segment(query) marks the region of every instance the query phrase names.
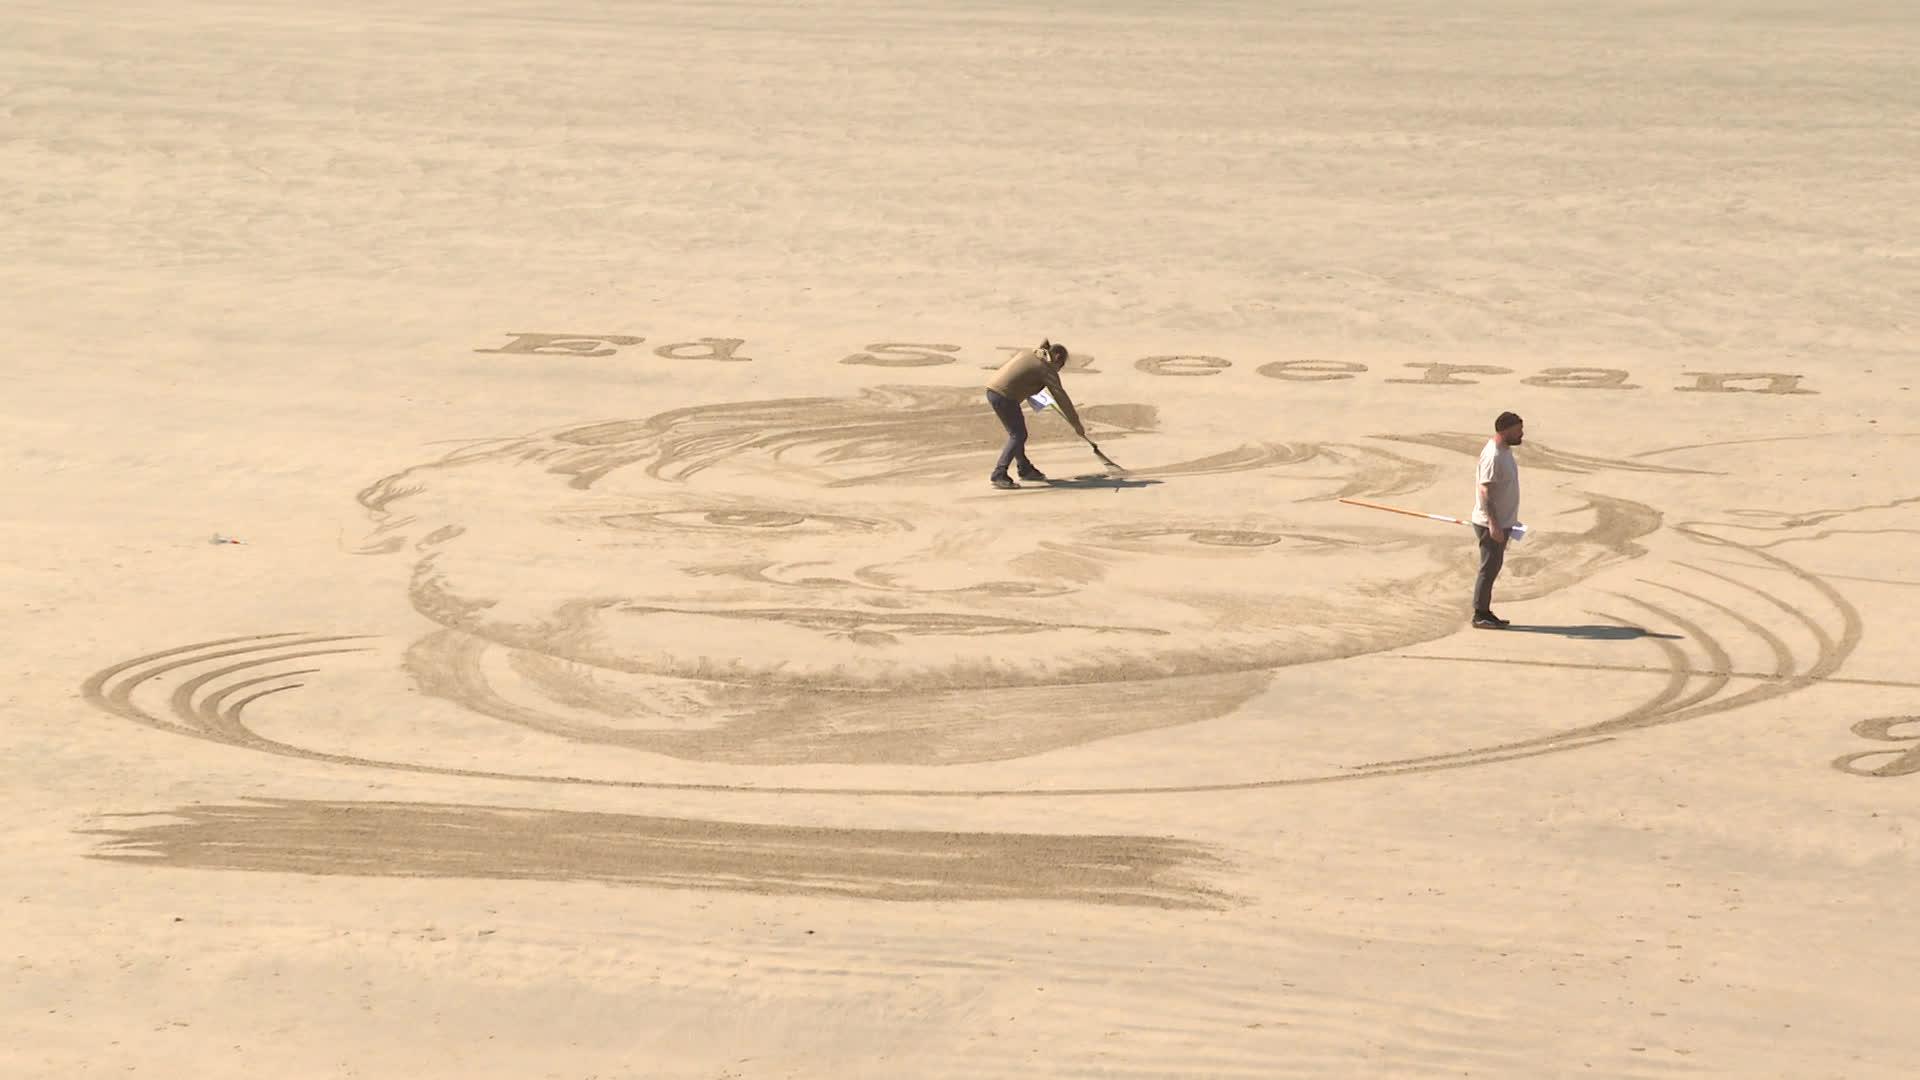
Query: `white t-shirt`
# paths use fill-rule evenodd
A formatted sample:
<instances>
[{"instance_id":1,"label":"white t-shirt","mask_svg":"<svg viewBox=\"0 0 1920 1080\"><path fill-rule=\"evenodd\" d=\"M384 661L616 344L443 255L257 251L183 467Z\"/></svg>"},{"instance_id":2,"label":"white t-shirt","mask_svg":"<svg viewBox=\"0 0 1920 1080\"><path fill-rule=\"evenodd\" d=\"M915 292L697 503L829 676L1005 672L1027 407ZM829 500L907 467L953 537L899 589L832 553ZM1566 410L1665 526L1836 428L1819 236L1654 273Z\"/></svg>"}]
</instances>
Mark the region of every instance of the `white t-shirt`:
<instances>
[{"instance_id":1,"label":"white t-shirt","mask_svg":"<svg viewBox=\"0 0 1920 1080\"><path fill-rule=\"evenodd\" d=\"M1508 528L1517 522L1520 498L1517 464L1510 448L1490 438L1477 461L1475 506L1470 520L1475 524L1488 527ZM1488 489L1487 507L1483 510L1479 503L1477 485L1486 485Z\"/></svg>"}]
</instances>

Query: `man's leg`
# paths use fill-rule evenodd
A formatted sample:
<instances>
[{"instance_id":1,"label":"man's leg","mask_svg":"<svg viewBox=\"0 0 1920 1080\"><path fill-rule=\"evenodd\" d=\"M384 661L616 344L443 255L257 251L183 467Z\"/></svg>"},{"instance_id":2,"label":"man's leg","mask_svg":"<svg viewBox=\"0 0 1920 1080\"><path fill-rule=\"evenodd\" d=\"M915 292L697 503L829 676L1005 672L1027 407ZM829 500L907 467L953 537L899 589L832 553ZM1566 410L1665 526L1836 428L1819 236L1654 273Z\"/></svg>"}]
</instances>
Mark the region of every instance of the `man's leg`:
<instances>
[{"instance_id":1,"label":"man's leg","mask_svg":"<svg viewBox=\"0 0 1920 1080\"><path fill-rule=\"evenodd\" d=\"M1503 565L1504 557L1504 545L1494 541L1488 527L1475 524L1473 528L1478 540L1480 556L1479 570L1475 581L1473 601L1474 605L1473 612L1476 617L1490 614L1493 585Z\"/></svg>"},{"instance_id":2,"label":"man's leg","mask_svg":"<svg viewBox=\"0 0 1920 1080\"><path fill-rule=\"evenodd\" d=\"M1025 461L1024 449L1028 436L1026 422L1018 403L990 389L987 393L988 401L1008 434L1008 439L991 474L994 479L1006 478L1011 464L1016 460Z\"/></svg>"}]
</instances>

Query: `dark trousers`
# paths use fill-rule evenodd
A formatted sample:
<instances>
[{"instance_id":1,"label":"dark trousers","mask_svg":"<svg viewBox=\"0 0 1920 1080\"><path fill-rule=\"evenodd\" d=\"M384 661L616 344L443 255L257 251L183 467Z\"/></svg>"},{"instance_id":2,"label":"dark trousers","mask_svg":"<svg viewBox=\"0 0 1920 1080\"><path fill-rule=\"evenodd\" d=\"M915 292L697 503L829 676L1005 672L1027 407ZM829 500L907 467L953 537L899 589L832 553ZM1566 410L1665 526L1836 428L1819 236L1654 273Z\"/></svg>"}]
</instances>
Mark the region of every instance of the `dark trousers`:
<instances>
[{"instance_id":1,"label":"dark trousers","mask_svg":"<svg viewBox=\"0 0 1920 1080\"><path fill-rule=\"evenodd\" d=\"M1027 425L1019 402L989 389L986 393L987 399L1008 434L1008 439L998 459L992 477L1002 477L1007 475L1010 464L1017 462L1022 473L1037 471L1024 453L1028 435Z\"/></svg>"},{"instance_id":2,"label":"dark trousers","mask_svg":"<svg viewBox=\"0 0 1920 1080\"><path fill-rule=\"evenodd\" d=\"M1504 562L1505 545L1495 541L1487 527L1475 524L1473 528L1478 538L1480 557L1479 568L1475 581L1473 601L1475 614L1489 613L1494 582L1501 570Z\"/></svg>"}]
</instances>

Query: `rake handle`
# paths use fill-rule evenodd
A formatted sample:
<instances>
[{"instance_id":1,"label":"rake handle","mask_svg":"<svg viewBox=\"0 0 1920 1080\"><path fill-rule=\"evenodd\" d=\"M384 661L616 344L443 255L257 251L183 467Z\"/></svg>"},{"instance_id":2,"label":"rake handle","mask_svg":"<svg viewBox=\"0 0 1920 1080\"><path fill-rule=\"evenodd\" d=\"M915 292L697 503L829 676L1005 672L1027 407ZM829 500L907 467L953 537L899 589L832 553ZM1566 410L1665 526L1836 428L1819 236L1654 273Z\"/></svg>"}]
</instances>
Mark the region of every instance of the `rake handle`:
<instances>
[{"instance_id":1,"label":"rake handle","mask_svg":"<svg viewBox=\"0 0 1920 1080\"><path fill-rule=\"evenodd\" d=\"M1341 498L1339 502L1346 504L1431 520L1463 525L1469 523L1451 516L1421 512L1353 499Z\"/></svg>"}]
</instances>

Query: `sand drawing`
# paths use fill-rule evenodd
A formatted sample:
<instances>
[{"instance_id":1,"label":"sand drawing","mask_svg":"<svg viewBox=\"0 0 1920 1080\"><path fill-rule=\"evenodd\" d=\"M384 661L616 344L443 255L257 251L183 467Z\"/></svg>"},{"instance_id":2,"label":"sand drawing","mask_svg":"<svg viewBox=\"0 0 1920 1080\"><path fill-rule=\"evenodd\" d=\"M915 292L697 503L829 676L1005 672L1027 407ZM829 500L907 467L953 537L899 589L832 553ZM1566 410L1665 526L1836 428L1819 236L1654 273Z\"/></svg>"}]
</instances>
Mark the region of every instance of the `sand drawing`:
<instances>
[{"instance_id":1,"label":"sand drawing","mask_svg":"<svg viewBox=\"0 0 1920 1080\"><path fill-rule=\"evenodd\" d=\"M1914 499L1805 511L1734 509L1704 520L1666 521L1652 503L1607 492L1610 479L1650 498L1660 480L1714 478L1718 469L1527 446L1541 533L1509 557L1510 597L1577 592L1583 623L1513 626L1512 632L1616 644L1619 652L1582 660L1428 647L1456 633L1469 547L1451 530L1386 523L1339 506L1343 496L1429 498L1479 447L1476 435L1432 433L1218 447L1167 437L1153 407L1119 404L1086 410L1097 437L1123 443L1140 468L1123 484L1097 476L1057 493L1000 500L987 527L952 496L996 445L999 431L968 390L880 388L856 397L737 402L477 443L374 482L358 496L374 520L365 552L411 558L409 602L433 627L397 651L377 637L305 633L239 635L157 651L102 669L82 689L101 710L160 730L277 756L389 771L582 788L837 796L1018 798L1194 793L1348 782L1514 761L1598 746L1632 732L1732 713L1830 682L1920 689L1920 684L1843 675L1867 628L1841 589L1792 555L1831 536L1908 530L1849 527ZM98 858L135 865L386 875L530 878L908 900L1045 898L1100 904L1217 908L1233 901L1201 880L1226 868L1220 854L1173 838L840 830L500 806L280 799L175 809L163 821L114 826ZM1401 756L1357 756L1335 767L1196 781L805 783L753 771L791 765L949 766L1010 760L1183 725L1234 722L1286 668L1367 656L1395 659L1415 686L1422 666L1500 666L1531 679L1580 669L1616 672L1647 687L1626 707L1568 711L1542 729ZM257 725L247 711L313 682L341 657L390 651L418 691L523 733L634 755L637 771L619 775L527 767L506 761L384 755L331 745L324 726ZM1920 772L1920 719L1896 715L1853 725L1874 746L1831 761L1846 774L1885 779ZM744 770L737 781L648 778L646 754ZM1059 429L1040 428L1035 452L1071 449ZM535 592L515 572L526 558L544 561ZM1381 728L1404 721L1390 714L1340 719Z\"/></svg>"},{"instance_id":2,"label":"sand drawing","mask_svg":"<svg viewBox=\"0 0 1920 1080\"><path fill-rule=\"evenodd\" d=\"M0 19L0 178L8 347L0 372L8 512L0 516L6 982L0 1077L777 1080L1837 1077L1902 1080L1920 1057L1910 1000L1920 945L1895 932L1920 881L1920 471L1919 2L813 3L71 3L19 0ZM1062 382L1088 429L1021 402L1040 480L1003 492L987 481L1005 437L983 384L1042 338L1070 347ZM1478 455L1505 410L1525 416L1519 521L1484 629L1472 626L1478 545L1470 515Z\"/></svg>"},{"instance_id":3,"label":"sand drawing","mask_svg":"<svg viewBox=\"0 0 1920 1080\"><path fill-rule=\"evenodd\" d=\"M412 606L441 628L410 649L407 666L423 689L497 718L563 736L695 760L761 765L808 763L950 764L1016 758L1121 734L1220 717L1255 695L1275 668L1398 648L1452 633L1463 550L1452 535L1411 533L1357 518L1331 500L1347 494L1398 495L1434 484L1439 465L1364 442L1197 446L1162 436L1152 407L1120 404L1086 410L1097 440L1126 446L1137 477L1161 480L1150 508L1107 499L1062 510L1041 500L999 503L989 524L940 506L1002 437L973 390L887 387L852 398L762 401L700 407L483 444L380 480L360 495L376 519L374 550L413 549ZM1644 503L1588 491L1565 499L1576 523L1513 561L1516 589L1541 596L1637 556L1660 515ZM540 596L514 595L512 549L530 542L544 554L556 586ZM505 653L516 685L505 694L480 673L482 654ZM1233 480L1263 482L1263 505L1227 513ZM522 519L508 524L463 493L481 490ZM511 703L518 698L566 706L556 710ZM1036 446L1065 442L1050 428Z\"/></svg>"},{"instance_id":4,"label":"sand drawing","mask_svg":"<svg viewBox=\"0 0 1920 1080\"><path fill-rule=\"evenodd\" d=\"M839 829L481 805L255 799L232 804L189 806L166 812L167 822L132 821L159 815L122 815L95 833L107 838L96 858L138 865L379 876L515 878L908 901L1038 899L1163 908L1218 908L1228 897L1199 878L1224 864L1197 844L1161 838L1103 835L944 832L931 830Z\"/></svg>"},{"instance_id":5,"label":"sand drawing","mask_svg":"<svg viewBox=\"0 0 1920 1080\"><path fill-rule=\"evenodd\" d=\"M1629 732L1709 716L1779 698L1821 681L1920 689L1916 682L1845 678L1835 674L1859 642L1863 628L1856 611L1827 584L1766 553L1752 553L1786 572L1806 591L1762 590L1707 567L1687 567L1700 581L1694 588L1668 587L1678 602L1657 602L1622 593L1595 598L1615 605L1590 612L1600 623L1578 627L1517 628L1648 642L1657 648L1660 664L1606 665L1415 652L1394 653L1395 658L1416 663L1512 665L1574 670L1593 668L1659 677L1659 683L1639 704L1613 715L1590 718L1543 736L1406 758L1361 762L1333 774L1212 783L1101 787L850 787L670 782L538 773L372 758L274 739L249 728L243 712L255 701L298 688L319 669L305 664L312 659L373 650L369 639L287 633L208 641L135 658L96 673L82 689L89 700L114 715L158 729L271 754L344 765L469 778L611 788L754 792L763 794L1018 797L1179 794L1327 783L1467 767L1593 746ZM478 669L487 644L475 638L438 632L415 644L409 657L414 673L447 672L462 704L490 717L551 734L581 737L555 721L555 714L509 701ZM1789 613L1812 648L1804 649L1761 622L1772 611ZM178 678L160 713L135 700L151 686ZM1682 633L1647 632L1628 617L1636 612L1653 616ZM1858 734L1896 742L1903 737L1857 727ZM1719 598L1702 595L1717 583L1735 588ZM1897 762L1871 775L1903 775ZM1696 542L1735 546L1697 534ZM630 701L596 701L604 709Z\"/></svg>"},{"instance_id":6,"label":"sand drawing","mask_svg":"<svg viewBox=\"0 0 1920 1080\"><path fill-rule=\"evenodd\" d=\"M1872 741L1892 745L1888 748L1856 752L1836 759L1832 765L1841 771L1857 775L1884 778L1907 776L1920 772L1920 714L1872 718L1857 722L1851 727L1854 734Z\"/></svg>"},{"instance_id":7,"label":"sand drawing","mask_svg":"<svg viewBox=\"0 0 1920 1080\"><path fill-rule=\"evenodd\" d=\"M1640 576L1586 596L1591 625L1516 628L1653 648L1647 662L1589 663L1420 652L1458 629L1457 595L1470 555L1452 532L1388 526L1337 507L1336 497L1420 494L1477 448L1476 436L1442 433L1220 448L1167 437L1152 406L1120 404L1086 410L1097 437L1127 445L1154 502L1071 494L998 503L991 531L955 512L950 495L998 442L997 427L969 389L879 387L856 397L733 402L479 443L381 479L359 494L375 523L366 551L412 557L411 606L435 626L405 649L401 662L419 690L491 719L575 743L725 765L952 765L1012 759L1235 714L1283 668L1381 653L1408 661L1657 673L1665 682L1633 708L1603 716L1570 716L1549 731L1404 758L1352 761L1335 772L1196 784L1031 787L750 784L752 790L820 793L1022 795L1181 791L1336 781L1468 765L1577 748L1633 730L1723 713L1834 679L1865 633L1859 614L1830 581L1743 537L1752 517L1667 524L1650 504L1601 492L1608 477L1716 476L1714 470L1529 447L1529 467L1550 478L1529 490L1555 524L1509 559L1510 597L1545 597L1663 549ZM86 691L101 707L144 724L269 752L378 768L595 786L730 789L730 783L681 784L374 758L256 734L243 711L311 670L286 664L373 645L329 636L281 634L206 642L134 659L97 674ZM133 700L141 685L186 674L158 712ZM518 558L547 560L537 596L515 583ZM1781 522L1801 536L1848 511L1820 511ZM1258 506L1222 513L1251 482L1266 496ZM1067 446L1063 431L1041 428L1036 450Z\"/></svg>"}]
</instances>

